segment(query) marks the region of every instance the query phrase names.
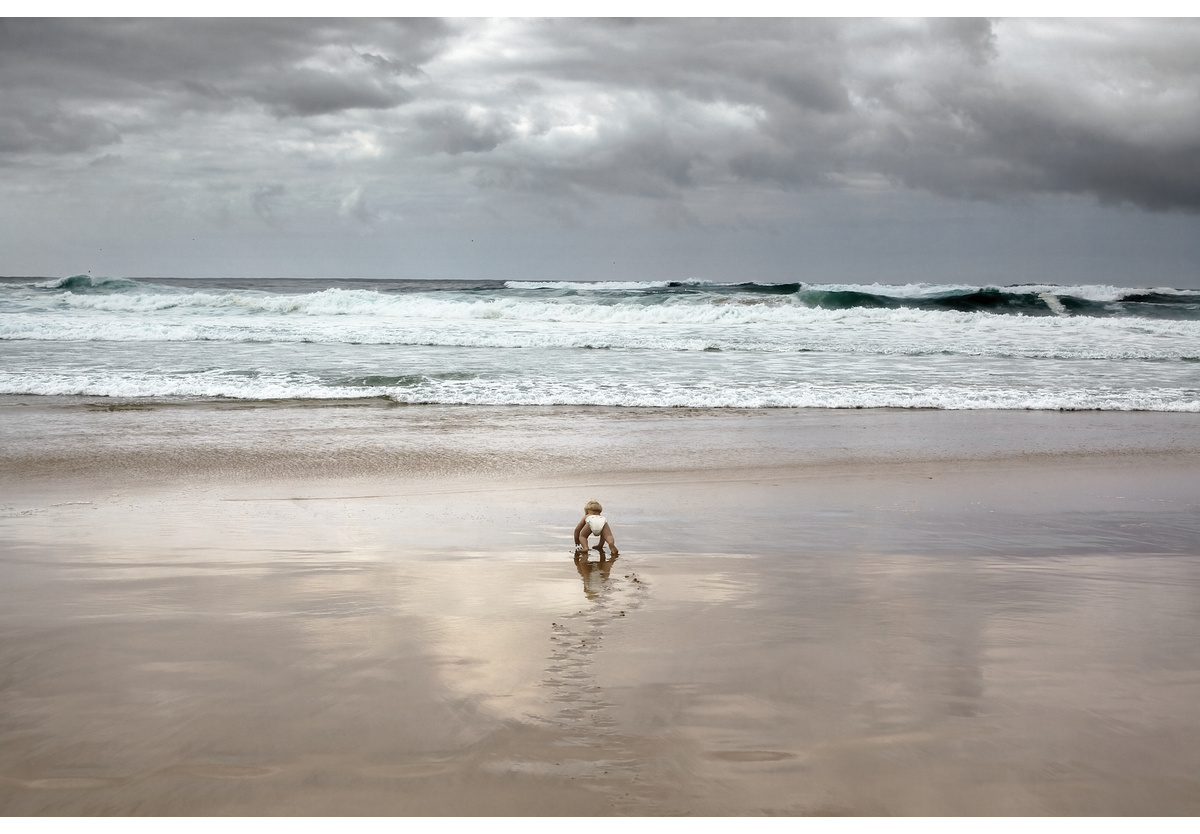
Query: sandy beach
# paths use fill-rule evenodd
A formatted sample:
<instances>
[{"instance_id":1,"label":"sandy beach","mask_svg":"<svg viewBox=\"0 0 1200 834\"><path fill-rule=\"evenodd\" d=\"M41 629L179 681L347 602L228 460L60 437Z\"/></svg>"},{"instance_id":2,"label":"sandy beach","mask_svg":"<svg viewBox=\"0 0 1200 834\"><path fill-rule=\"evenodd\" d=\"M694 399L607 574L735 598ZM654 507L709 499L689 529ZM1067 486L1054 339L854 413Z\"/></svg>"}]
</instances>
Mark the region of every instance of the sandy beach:
<instances>
[{"instance_id":1,"label":"sandy beach","mask_svg":"<svg viewBox=\"0 0 1200 834\"><path fill-rule=\"evenodd\" d=\"M747 410L398 406L386 402L156 405L99 398L0 397L0 812L9 815L416 815L1194 815L1200 812L1200 428L1196 414L1076 412L769 409ZM588 498L602 501L622 554L613 562L573 563L570 532Z\"/></svg>"}]
</instances>

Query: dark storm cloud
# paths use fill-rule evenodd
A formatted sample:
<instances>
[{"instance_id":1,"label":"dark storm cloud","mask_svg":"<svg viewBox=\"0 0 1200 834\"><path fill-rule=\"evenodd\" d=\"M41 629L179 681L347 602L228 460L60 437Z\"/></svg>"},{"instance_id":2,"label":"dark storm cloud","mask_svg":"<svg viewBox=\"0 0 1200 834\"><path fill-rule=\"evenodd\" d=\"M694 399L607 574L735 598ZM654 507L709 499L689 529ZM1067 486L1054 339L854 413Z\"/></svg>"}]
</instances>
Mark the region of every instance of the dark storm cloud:
<instances>
[{"instance_id":1,"label":"dark storm cloud","mask_svg":"<svg viewBox=\"0 0 1200 834\"><path fill-rule=\"evenodd\" d=\"M881 132L862 131L863 150L846 161L861 170L872 168L902 183L952 197L992 199L1023 193L1089 194L1108 204L1126 202L1154 210L1200 210L1200 65L1200 30L1191 21L1178 24L1138 23L1139 32L1121 32L1122 24L1058 24L1059 31L1047 33L1009 21L1001 25L1011 57L998 48L997 36L960 38L972 60L955 66L949 53L938 56L938 26L907 35L911 45L925 49L925 66L913 65L906 74L863 73L859 90L874 106ZM1043 55L1031 54L1030 43L1041 47ZM894 55L899 44L887 44Z\"/></svg>"},{"instance_id":2,"label":"dark storm cloud","mask_svg":"<svg viewBox=\"0 0 1200 834\"><path fill-rule=\"evenodd\" d=\"M438 51L440 42L454 31L448 24L433 20L388 21L252 20L112 20L54 20L12 19L0 22L0 69L7 78L51 89L60 86L122 94L183 78L230 79L252 74L285 73L323 48L374 45L374 49L362 49L356 59L393 74L419 73L418 65Z\"/></svg>"},{"instance_id":3,"label":"dark storm cloud","mask_svg":"<svg viewBox=\"0 0 1200 834\"><path fill-rule=\"evenodd\" d=\"M53 154L78 153L121 142L120 134L112 124L102 119L70 112L64 108L40 106L18 100L10 103L0 114L0 154L18 154L36 151Z\"/></svg>"},{"instance_id":4,"label":"dark storm cloud","mask_svg":"<svg viewBox=\"0 0 1200 834\"><path fill-rule=\"evenodd\" d=\"M1200 211L1200 135L1153 143L1141 142L1113 130L1075 122L1042 107L1020 106L1009 101L995 107L979 101L971 114L985 139L979 143L980 150L991 150L991 154L976 153L977 171L958 171L957 181L943 182L938 190L952 195L956 192L970 194L973 186L985 193L1026 190L1072 193L1087 192L1107 203L1130 202L1156 211L1180 208ZM917 174L912 181L920 183L931 178L929 174ZM998 161L991 168L981 164L990 158Z\"/></svg>"},{"instance_id":5,"label":"dark storm cloud","mask_svg":"<svg viewBox=\"0 0 1200 834\"><path fill-rule=\"evenodd\" d=\"M250 185L243 192L259 217L290 199L363 219L362 187L370 182L374 203L402 212L437 193L524 194L581 205L614 196L683 204L701 195L763 189L773 193L912 189L961 199L998 200L1037 194L1072 194L1154 210L1200 211L1200 24L1194 21L825 21L821 20L456 21L9 21L0 28L0 155L10 166L42 156L101 155L119 143L126 165L109 170L192 177L196 194L266 180L282 190L261 203Z\"/></svg>"},{"instance_id":6,"label":"dark storm cloud","mask_svg":"<svg viewBox=\"0 0 1200 834\"><path fill-rule=\"evenodd\" d=\"M80 112L116 105L135 109L122 114L130 127L141 127L139 117L159 123L191 109L224 109L255 102L279 117L322 115L350 109L388 109L412 99L399 82L400 76L421 74L417 65L434 53L449 29L438 21L362 22L201 20L197 21L77 20L11 20L0 23L0 101L10 110L14 102L45 101ZM64 145L55 133L40 129L29 105L10 119L25 125L30 141L20 149L53 152ZM40 135L49 135L45 144L35 142Z\"/></svg>"},{"instance_id":7,"label":"dark storm cloud","mask_svg":"<svg viewBox=\"0 0 1200 834\"><path fill-rule=\"evenodd\" d=\"M1200 30L1194 22L1142 23L1134 34L1082 22L1075 38L1068 24L1048 33L1011 24L1000 38L997 25L985 20L941 20L923 23L793 21L653 22L618 28L548 24L540 35L549 45L544 58L521 68L531 75L589 83L649 99L654 105L637 111L601 147L613 164L608 174L600 171L590 150L587 165L554 163L552 168L580 184L669 181L680 184L678 153L684 147L692 163L704 163L739 180L786 188L833 186L848 179L878 178L951 197L998 199L1021 193L1088 193L1106 202L1128 202L1150 209L1200 210L1200 65ZM755 120L749 129L722 132L718 124L689 123L680 101L745 109ZM1058 53L1043 65L1022 65L1021 46L1026 37ZM1000 48L1007 43L1015 54L1007 61ZM643 150L658 141L657 155Z\"/></svg>"},{"instance_id":8,"label":"dark storm cloud","mask_svg":"<svg viewBox=\"0 0 1200 834\"><path fill-rule=\"evenodd\" d=\"M380 83L377 79L348 77L333 72L304 69L298 69L279 79L271 80L247 91L245 95L265 105L273 112L282 116L306 116L328 114L351 109L388 109L410 101L413 97L398 85Z\"/></svg>"},{"instance_id":9,"label":"dark storm cloud","mask_svg":"<svg viewBox=\"0 0 1200 834\"><path fill-rule=\"evenodd\" d=\"M436 110L423 112L415 118L415 123L422 133L419 144L426 152L456 155L467 153L482 153L490 151L512 136L512 125L501 116L490 114L482 119L473 118L462 109L447 107Z\"/></svg>"}]
</instances>

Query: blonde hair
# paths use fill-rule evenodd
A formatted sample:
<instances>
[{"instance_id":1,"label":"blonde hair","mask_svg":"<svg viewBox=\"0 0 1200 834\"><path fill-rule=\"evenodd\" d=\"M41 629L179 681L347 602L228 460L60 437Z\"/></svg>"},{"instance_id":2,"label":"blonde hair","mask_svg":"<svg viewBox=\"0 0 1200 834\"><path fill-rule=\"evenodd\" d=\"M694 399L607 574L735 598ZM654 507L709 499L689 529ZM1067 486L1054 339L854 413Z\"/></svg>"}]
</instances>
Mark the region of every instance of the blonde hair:
<instances>
[{"instance_id":1,"label":"blonde hair","mask_svg":"<svg viewBox=\"0 0 1200 834\"><path fill-rule=\"evenodd\" d=\"M591 513L598 514L603 511L602 505L594 499L587 502L584 507L585 513Z\"/></svg>"}]
</instances>

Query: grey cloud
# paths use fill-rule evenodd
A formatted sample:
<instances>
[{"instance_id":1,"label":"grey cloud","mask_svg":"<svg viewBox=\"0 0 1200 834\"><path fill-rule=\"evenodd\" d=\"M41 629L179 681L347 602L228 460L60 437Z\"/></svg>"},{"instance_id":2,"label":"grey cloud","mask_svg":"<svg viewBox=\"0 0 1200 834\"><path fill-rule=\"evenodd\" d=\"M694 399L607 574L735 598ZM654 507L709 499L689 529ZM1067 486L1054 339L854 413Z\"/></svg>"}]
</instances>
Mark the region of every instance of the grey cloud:
<instances>
[{"instance_id":1,"label":"grey cloud","mask_svg":"<svg viewBox=\"0 0 1200 834\"><path fill-rule=\"evenodd\" d=\"M193 110L222 112L239 109L239 101L264 105L278 116L314 116L361 108L386 109L406 103L412 97L396 80L402 76L420 77L420 65L438 53L454 27L439 21L171 20L17 20L0 21L0 108L13 96L53 102L64 109L120 103L124 118L157 124Z\"/></svg>"},{"instance_id":2,"label":"grey cloud","mask_svg":"<svg viewBox=\"0 0 1200 834\"><path fill-rule=\"evenodd\" d=\"M480 167L474 181L486 187L578 196L579 190L656 199L680 199L688 189L705 184L705 176L736 177L754 168L772 179L762 161L772 156L773 144L815 145L811 128L850 108L849 96L839 77L836 30L823 21L646 21L609 23L550 21L531 24L512 61L481 60L480 72L504 81L495 96L469 99L469 103L490 109L497 121L526 125L526 130L470 164ZM761 113L761 124L738 127L718 124L723 117L705 112L728 106ZM558 127L573 130L571 119L589 121L590 139L558 143L539 141ZM774 168L788 167L782 160L793 153L785 148L773 157ZM784 177L790 187L798 180L790 172ZM820 167L819 161L804 162L807 167Z\"/></svg>"},{"instance_id":3,"label":"grey cloud","mask_svg":"<svg viewBox=\"0 0 1200 834\"><path fill-rule=\"evenodd\" d=\"M976 64L983 64L998 57L997 42L992 22L983 18L945 18L929 20L929 33L932 41L948 41L957 46Z\"/></svg>"},{"instance_id":4,"label":"grey cloud","mask_svg":"<svg viewBox=\"0 0 1200 834\"><path fill-rule=\"evenodd\" d=\"M376 222L379 218L378 212L371 209L367 203L363 187L357 187L345 196L340 203L339 213L344 217L350 218L361 224L368 226Z\"/></svg>"},{"instance_id":5,"label":"grey cloud","mask_svg":"<svg viewBox=\"0 0 1200 834\"><path fill-rule=\"evenodd\" d=\"M574 166L564 168L563 172L572 181L596 192L622 194L653 198L668 197L694 185L693 166L700 161L696 154L678 144L663 130L649 130L628 138L595 159L578 161Z\"/></svg>"},{"instance_id":6,"label":"grey cloud","mask_svg":"<svg viewBox=\"0 0 1200 834\"><path fill-rule=\"evenodd\" d=\"M1200 211L1200 134L1163 143L1140 143L1110 132L1070 121L1054 113L1009 103L998 112L980 111L975 115L989 141L1009 164L1005 175L1031 189L1071 193L1085 191L1108 203L1129 202L1152 210L1187 209Z\"/></svg>"},{"instance_id":7,"label":"grey cloud","mask_svg":"<svg viewBox=\"0 0 1200 834\"><path fill-rule=\"evenodd\" d=\"M359 55L363 61L370 65L394 75L421 77L426 75L419 67L409 62L395 59L372 53L363 53Z\"/></svg>"},{"instance_id":8,"label":"grey cloud","mask_svg":"<svg viewBox=\"0 0 1200 834\"><path fill-rule=\"evenodd\" d=\"M538 37L553 35L553 43L529 47L529 56L510 70L545 80L541 92L550 96L555 82L566 81L581 90L575 101L585 105L591 93L602 106L615 97L627 97L632 107L616 114L601 111L587 114L599 125L592 142L582 142L566 151L519 153L519 141L498 149L495 160L477 160L477 164L497 170L478 174L477 181L490 186L561 193L559 186L654 199L682 199L686 191L716 179L749 179L785 188L818 183L826 172L840 168L835 145L846 137L839 118L850 111L850 96L838 73L843 50L834 29L823 21L645 22L607 26L577 25L556 21L535 30ZM722 108L743 110L741 125L722 124ZM556 117L551 113L539 133L552 129Z\"/></svg>"},{"instance_id":9,"label":"grey cloud","mask_svg":"<svg viewBox=\"0 0 1200 834\"><path fill-rule=\"evenodd\" d=\"M236 181L286 183L291 199L313 194L313 206L337 205L349 182L372 182L372 203L406 215L407 184L420 182L426 194L473 184L489 199L534 194L584 207L614 196L685 207L689 200L743 189L783 194L851 189L864 182L964 199L1001 201L1026 195L1071 194L1158 210L1200 211L1200 24L1190 21L821 20L457 21L155 21L17 20L0 24L0 155L10 162L28 154L80 154L123 141L124 170L181 169ZM318 179L346 166L354 171L334 187ZM272 194L264 193L252 211L268 218Z\"/></svg>"},{"instance_id":10,"label":"grey cloud","mask_svg":"<svg viewBox=\"0 0 1200 834\"><path fill-rule=\"evenodd\" d=\"M414 121L423 132L417 145L427 152L454 155L466 153L481 153L493 150L512 135L512 125L494 113L483 119L470 118L462 109L447 107L419 114Z\"/></svg>"},{"instance_id":11,"label":"grey cloud","mask_svg":"<svg viewBox=\"0 0 1200 834\"><path fill-rule=\"evenodd\" d=\"M672 143L668 136L649 134L626 138L593 157L567 159L552 167L511 164L484 165L474 181L482 187L570 197L573 202L586 202L586 193L631 196L654 199L678 197L681 191L694 185L692 170L697 158Z\"/></svg>"},{"instance_id":12,"label":"grey cloud","mask_svg":"<svg viewBox=\"0 0 1200 834\"><path fill-rule=\"evenodd\" d=\"M1013 195L1045 193L1088 194L1105 203L1127 203L1151 210L1200 210L1200 74L1175 66L1159 71L1143 60L1130 67L1122 45L1098 53L1073 53L1068 45L1061 45L1061 75L1012 74L973 60L970 65L950 66L954 72L933 72L944 63L933 59L925 69L897 82L869 88L881 103L889 131L877 134L846 161L860 169L873 169L909 186L955 198L1000 199ZM994 38L973 38L972 56L990 61L1002 57ZM1191 26L1190 45L1200 45L1200 29ZM1171 102L1157 94L1170 89ZM1165 65L1173 62L1171 51L1167 48Z\"/></svg>"},{"instance_id":13,"label":"grey cloud","mask_svg":"<svg viewBox=\"0 0 1200 834\"><path fill-rule=\"evenodd\" d=\"M1200 133L1194 120L1166 138L1150 138L1180 121L1178 106L1200 105L1200 75L1183 54L1187 46L1200 55L1200 29L1192 22L1173 24L1174 48L1129 50L1119 23L1080 44L1044 42L1066 73L1047 66L1036 87L1018 73L1033 71L1002 62L1006 45L1016 55L1037 32L1014 30L1003 35L987 20L939 20L899 24L883 21L829 23L822 21L657 22L617 27L551 24L536 32L529 58L512 71L649 98L654 106L626 114L622 126L570 157L521 158L526 169L545 166L540 176L505 174L500 180L543 182L554 173L600 191L623 187L630 194L647 194L644 182L669 181L685 189L690 182L672 172L692 167L678 160L679 147L737 179L785 189L827 187L847 179L876 177L954 198L1000 200L1018 194L1055 193L1089 194L1104 202L1127 202L1152 210L1200 211ZM741 106L762 115L753 129L680 139L686 131L669 121L680 100ZM1177 104L1139 91L1170 90ZM497 168L507 168L512 160L497 158ZM646 152L657 136L658 153Z\"/></svg>"},{"instance_id":14,"label":"grey cloud","mask_svg":"<svg viewBox=\"0 0 1200 834\"><path fill-rule=\"evenodd\" d=\"M89 164L90 167L99 168L117 166L124 164L124 158L118 154L107 153L94 159Z\"/></svg>"},{"instance_id":15,"label":"grey cloud","mask_svg":"<svg viewBox=\"0 0 1200 834\"><path fill-rule=\"evenodd\" d=\"M806 155L784 150L769 149L765 150L751 150L731 156L728 163L730 172L738 179L759 183L772 183L778 186L791 189L809 186L819 186L832 171L831 166L814 164Z\"/></svg>"},{"instance_id":16,"label":"grey cloud","mask_svg":"<svg viewBox=\"0 0 1200 834\"><path fill-rule=\"evenodd\" d=\"M52 90L66 86L89 91L107 89L114 95L145 94L149 85L184 78L217 83L249 73L285 72L325 48L342 47L360 56L369 53L392 69L405 68L412 73L439 51L456 28L437 20L377 21L358 20L258 19L137 20L125 19L81 20L12 19L0 22L0 71L5 77Z\"/></svg>"},{"instance_id":17,"label":"grey cloud","mask_svg":"<svg viewBox=\"0 0 1200 834\"><path fill-rule=\"evenodd\" d=\"M122 137L112 124L102 119L79 113L71 113L60 107L35 107L9 102L0 113L0 153L13 154L35 152L54 154L75 153L118 143Z\"/></svg>"},{"instance_id":18,"label":"grey cloud","mask_svg":"<svg viewBox=\"0 0 1200 834\"><path fill-rule=\"evenodd\" d=\"M279 184L272 184L258 187L251 193L251 205L254 213L264 220L271 221L274 217L274 204L277 199L286 193L286 187Z\"/></svg>"},{"instance_id":19,"label":"grey cloud","mask_svg":"<svg viewBox=\"0 0 1200 834\"><path fill-rule=\"evenodd\" d=\"M221 90L214 83L189 78L185 78L180 81L181 87L188 93L207 99L213 99L226 100L230 97Z\"/></svg>"},{"instance_id":20,"label":"grey cloud","mask_svg":"<svg viewBox=\"0 0 1200 834\"><path fill-rule=\"evenodd\" d=\"M396 84L381 84L371 78L348 77L330 72L305 69L299 69L266 83L257 89L248 90L245 94L264 105L280 116L304 116L323 115L351 109L386 109L410 102L413 96Z\"/></svg>"},{"instance_id":21,"label":"grey cloud","mask_svg":"<svg viewBox=\"0 0 1200 834\"><path fill-rule=\"evenodd\" d=\"M766 87L773 92L779 94L798 107L823 113L834 113L844 111L850 106L847 91L837 78L824 73L808 70L793 74L775 73L765 76Z\"/></svg>"}]
</instances>

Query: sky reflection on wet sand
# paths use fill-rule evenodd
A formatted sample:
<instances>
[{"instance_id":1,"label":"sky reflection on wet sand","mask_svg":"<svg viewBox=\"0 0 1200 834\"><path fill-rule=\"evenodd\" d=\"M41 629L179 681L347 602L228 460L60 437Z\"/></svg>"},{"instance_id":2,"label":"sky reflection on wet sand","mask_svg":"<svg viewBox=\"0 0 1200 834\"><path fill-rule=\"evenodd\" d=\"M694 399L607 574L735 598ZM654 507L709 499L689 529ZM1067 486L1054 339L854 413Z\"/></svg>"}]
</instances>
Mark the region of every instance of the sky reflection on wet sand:
<instances>
[{"instance_id":1,"label":"sky reflection on wet sand","mask_svg":"<svg viewBox=\"0 0 1200 834\"><path fill-rule=\"evenodd\" d=\"M1196 814L1200 766L1200 628L1193 465L1185 454L1172 464L1117 456L1074 461L1018 460L982 467L946 461L811 470L674 474L579 484L531 478L163 484L120 492L74 486L37 506L8 490L0 523L0 661L6 673L0 692L0 807L8 814L376 813L381 814ZM580 498L600 494L624 555L611 563L572 564L568 541Z\"/></svg>"}]
</instances>

